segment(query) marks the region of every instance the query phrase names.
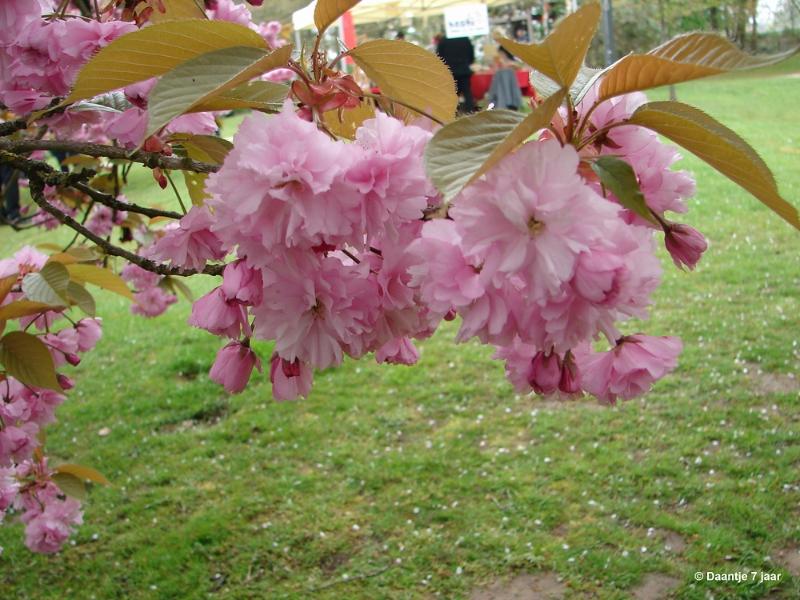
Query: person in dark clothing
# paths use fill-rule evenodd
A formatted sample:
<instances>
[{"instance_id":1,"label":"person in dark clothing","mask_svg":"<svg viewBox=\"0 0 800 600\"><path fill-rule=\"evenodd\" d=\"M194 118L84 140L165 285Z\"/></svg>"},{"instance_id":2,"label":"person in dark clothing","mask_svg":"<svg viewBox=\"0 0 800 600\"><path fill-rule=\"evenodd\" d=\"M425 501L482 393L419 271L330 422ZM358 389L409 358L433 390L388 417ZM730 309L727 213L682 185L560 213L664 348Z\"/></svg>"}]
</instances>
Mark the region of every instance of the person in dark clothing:
<instances>
[{"instance_id":1,"label":"person in dark clothing","mask_svg":"<svg viewBox=\"0 0 800 600\"><path fill-rule=\"evenodd\" d=\"M8 165L0 165L0 190L2 190L0 209L0 216L2 216L2 220L13 223L19 219L20 215L20 196L18 184L19 173Z\"/></svg>"},{"instance_id":2,"label":"person in dark clothing","mask_svg":"<svg viewBox=\"0 0 800 600\"><path fill-rule=\"evenodd\" d=\"M472 74L471 65L475 61L474 48L470 39L466 37L454 38L442 37L437 46L437 53L450 70L455 80L458 94L463 97L461 112L470 113L475 111L475 102L471 91L470 82Z\"/></svg>"}]
</instances>

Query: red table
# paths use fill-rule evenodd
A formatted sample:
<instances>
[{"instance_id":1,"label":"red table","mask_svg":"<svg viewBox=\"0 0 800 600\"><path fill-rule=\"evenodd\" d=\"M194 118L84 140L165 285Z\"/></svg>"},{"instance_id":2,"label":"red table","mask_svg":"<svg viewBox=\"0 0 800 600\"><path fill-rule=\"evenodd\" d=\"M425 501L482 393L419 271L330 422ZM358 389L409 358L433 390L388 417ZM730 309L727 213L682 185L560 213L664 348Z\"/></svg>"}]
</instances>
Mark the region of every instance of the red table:
<instances>
[{"instance_id":1,"label":"red table","mask_svg":"<svg viewBox=\"0 0 800 600\"><path fill-rule=\"evenodd\" d=\"M471 89L473 96L476 101L482 100L490 88L493 75L492 71L475 72L471 78ZM524 96L533 97L534 91L530 83L530 72L526 70L517 70L516 74L520 89Z\"/></svg>"}]
</instances>

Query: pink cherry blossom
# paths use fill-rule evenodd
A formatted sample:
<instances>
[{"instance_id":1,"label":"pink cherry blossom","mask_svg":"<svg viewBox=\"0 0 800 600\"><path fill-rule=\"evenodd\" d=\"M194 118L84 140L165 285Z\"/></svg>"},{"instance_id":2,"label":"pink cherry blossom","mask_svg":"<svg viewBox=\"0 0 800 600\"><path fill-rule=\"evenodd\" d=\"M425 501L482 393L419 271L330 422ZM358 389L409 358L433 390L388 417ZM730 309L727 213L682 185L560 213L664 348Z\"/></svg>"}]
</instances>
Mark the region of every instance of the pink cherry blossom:
<instances>
[{"instance_id":1,"label":"pink cherry blossom","mask_svg":"<svg viewBox=\"0 0 800 600\"><path fill-rule=\"evenodd\" d=\"M235 301L241 304L251 306L261 304L263 296L263 282L261 271L248 266L245 260L241 259L226 265L223 275L222 294L227 301Z\"/></svg>"},{"instance_id":2,"label":"pink cherry blossom","mask_svg":"<svg viewBox=\"0 0 800 600\"><path fill-rule=\"evenodd\" d=\"M216 224L213 229L229 250L238 245L240 255L246 256L253 266L264 266L272 250L285 246L310 248L323 243L358 242L357 230L353 229L360 217L360 195L342 179L343 170L354 160L355 145L334 142L313 124L298 117L288 101L282 112L270 118L257 112L244 120L234 140L234 148L227 156L221 169L209 177L206 189L214 195L211 204L215 211Z\"/></svg>"},{"instance_id":3,"label":"pink cherry blossom","mask_svg":"<svg viewBox=\"0 0 800 600\"><path fill-rule=\"evenodd\" d=\"M134 294L134 302L131 306L131 312L138 315L151 318L159 316L165 312L169 306L177 302L177 297L164 291L159 287L151 287Z\"/></svg>"},{"instance_id":4,"label":"pink cherry blossom","mask_svg":"<svg viewBox=\"0 0 800 600\"><path fill-rule=\"evenodd\" d=\"M255 317L256 337L275 340L275 350L285 359L291 361L298 359L320 369L340 364L345 347L351 355L359 356L366 350L362 336L374 321L380 300L376 283L370 277L365 265L346 265L336 257L319 257L313 253L296 250L284 254L263 270L264 301L251 309Z\"/></svg>"},{"instance_id":5,"label":"pink cherry blossom","mask_svg":"<svg viewBox=\"0 0 800 600\"><path fill-rule=\"evenodd\" d=\"M249 9L244 5L235 3L233 0L215 0L215 8L211 10L206 11L210 19L219 20L223 20L239 24L239 25L248 26L252 23L252 16Z\"/></svg>"},{"instance_id":6,"label":"pink cherry blossom","mask_svg":"<svg viewBox=\"0 0 800 600\"><path fill-rule=\"evenodd\" d=\"M654 132L642 127L630 125L613 128L599 147L599 153L618 156L625 159L634 168L647 205L661 215L666 211L685 212L687 208L684 200L694 195L695 183L690 174L684 171L676 171L669 168L681 157L675 148L662 143ZM647 99L643 93L637 92L609 99L599 104L590 117L593 128L599 129L612 123L619 123L629 118ZM596 101L600 83L590 89L576 109L583 116ZM626 210L627 220L643 225L649 224L633 213ZM600 186L595 184L598 191Z\"/></svg>"},{"instance_id":7,"label":"pink cherry blossom","mask_svg":"<svg viewBox=\"0 0 800 600\"><path fill-rule=\"evenodd\" d=\"M147 113L140 108L132 107L112 117L107 124L106 131L109 137L128 149L132 149L138 146L144 141L147 125Z\"/></svg>"},{"instance_id":8,"label":"pink cherry blossom","mask_svg":"<svg viewBox=\"0 0 800 600\"><path fill-rule=\"evenodd\" d=\"M561 377L562 368L560 359L557 354L540 351L534 355L531 365L528 382L536 393L546 395L553 394L558 388Z\"/></svg>"},{"instance_id":9,"label":"pink cherry blossom","mask_svg":"<svg viewBox=\"0 0 800 600\"><path fill-rule=\"evenodd\" d=\"M443 314L455 307L464 307L482 296L485 291L485 285L481 280L478 261L465 258L462 238L454 221L439 219L424 223L420 238L411 244L409 251L417 257L417 263L407 270L412 276L411 285L419 287L423 298L428 307Z\"/></svg>"},{"instance_id":10,"label":"pink cherry blossom","mask_svg":"<svg viewBox=\"0 0 800 600\"><path fill-rule=\"evenodd\" d=\"M555 139L542 142L528 143L494 167L483 179L468 187L456 198L450 213L459 228L469 258L481 264L482 273L499 283L513 274L524 280L527 300L536 302L558 293L561 285L572 277L579 253L587 250L594 241L602 237L604 223L617 218L618 209L591 190L578 174L578 155L571 146L562 147Z\"/></svg>"},{"instance_id":11,"label":"pink cherry blossom","mask_svg":"<svg viewBox=\"0 0 800 600\"><path fill-rule=\"evenodd\" d=\"M218 287L193 303L191 316L188 321L190 325L204 329L216 335L228 337L234 339L238 339L243 331L249 332L249 327L246 308L234 299L227 299L221 287Z\"/></svg>"},{"instance_id":12,"label":"pink cherry blossom","mask_svg":"<svg viewBox=\"0 0 800 600\"><path fill-rule=\"evenodd\" d=\"M37 436L39 429L35 423L28 422L22 423L18 426L12 425L6 425L0 432L0 467L4 466L9 467L14 462L18 463L30 458L33 452L38 445Z\"/></svg>"},{"instance_id":13,"label":"pink cherry blossom","mask_svg":"<svg viewBox=\"0 0 800 600\"><path fill-rule=\"evenodd\" d=\"M77 322L75 329L78 337L77 344L77 350L81 352L86 352L93 349L102 336L102 318L86 318Z\"/></svg>"},{"instance_id":14,"label":"pink cherry blossom","mask_svg":"<svg viewBox=\"0 0 800 600\"><path fill-rule=\"evenodd\" d=\"M625 400L641 395L649 390L654 382L673 370L677 365L677 358L682 349L681 340L675 337L656 337L637 334L622 338L613 349L606 352L589 352L576 355L581 384L584 389L602 401L614 404L619 397Z\"/></svg>"},{"instance_id":15,"label":"pink cherry blossom","mask_svg":"<svg viewBox=\"0 0 800 600\"><path fill-rule=\"evenodd\" d=\"M2 523L5 512L13 503L19 491L20 487L18 480L16 478L15 470L11 468L4 468L0 467L0 523Z\"/></svg>"},{"instance_id":16,"label":"pink cherry blossom","mask_svg":"<svg viewBox=\"0 0 800 600\"><path fill-rule=\"evenodd\" d=\"M222 243L211 230L214 220L207 208L194 206L178 223L176 227L166 230L165 234L148 251L148 256L156 260L167 261L176 266L201 271L208 260L220 260L225 257L226 253L222 248Z\"/></svg>"},{"instance_id":17,"label":"pink cherry blossom","mask_svg":"<svg viewBox=\"0 0 800 600\"><path fill-rule=\"evenodd\" d=\"M423 159L424 149L431 136L430 132L418 127L406 125L401 121L379 112L373 119L366 120L356 132L356 145L360 147L363 153L347 173L347 179L365 196L362 205L362 226L369 235L376 235L386 227L393 232L401 222L420 219L428 203L428 198L437 194L426 174Z\"/></svg>"},{"instance_id":18,"label":"pink cherry blossom","mask_svg":"<svg viewBox=\"0 0 800 600\"><path fill-rule=\"evenodd\" d=\"M313 383L313 369L308 365L297 360L289 361L282 358L275 352L271 358L270 371L270 380L272 384L272 393L275 400L282 401L290 401L302 397L307 397L311 390Z\"/></svg>"},{"instance_id":19,"label":"pink cherry blossom","mask_svg":"<svg viewBox=\"0 0 800 600\"><path fill-rule=\"evenodd\" d=\"M122 224L128 216L127 211L119 211L100 204L95 204L86 223L86 228L101 237L105 237L111 234L114 226ZM124 202L124 197L120 197L119 200Z\"/></svg>"},{"instance_id":20,"label":"pink cherry blossom","mask_svg":"<svg viewBox=\"0 0 800 600\"><path fill-rule=\"evenodd\" d=\"M246 387L254 368L261 372L261 361L248 345L237 341L233 341L224 346L219 352L209 374L211 380L223 385L226 391L232 394L240 393Z\"/></svg>"},{"instance_id":21,"label":"pink cherry blossom","mask_svg":"<svg viewBox=\"0 0 800 600\"><path fill-rule=\"evenodd\" d=\"M121 277L126 281L132 284L136 290L141 291L157 286L161 279L160 275L144 269L133 263L127 263L123 268L121 272Z\"/></svg>"},{"instance_id":22,"label":"pink cherry blossom","mask_svg":"<svg viewBox=\"0 0 800 600\"><path fill-rule=\"evenodd\" d=\"M419 359L419 351L410 339L406 337L392 339L382 346L375 354L376 362L383 363L410 365L416 364Z\"/></svg>"},{"instance_id":23,"label":"pink cherry blossom","mask_svg":"<svg viewBox=\"0 0 800 600\"><path fill-rule=\"evenodd\" d=\"M58 552L74 530L74 525L82 524L83 520L79 501L69 497L63 500L53 498L47 502L43 511L26 523L26 535L25 542L27 547L34 552L50 554Z\"/></svg>"},{"instance_id":24,"label":"pink cherry blossom","mask_svg":"<svg viewBox=\"0 0 800 600\"><path fill-rule=\"evenodd\" d=\"M42 15L43 5L37 0L3 0L0 4L0 45L7 45L13 43L15 36L29 24L35 21Z\"/></svg>"}]
</instances>

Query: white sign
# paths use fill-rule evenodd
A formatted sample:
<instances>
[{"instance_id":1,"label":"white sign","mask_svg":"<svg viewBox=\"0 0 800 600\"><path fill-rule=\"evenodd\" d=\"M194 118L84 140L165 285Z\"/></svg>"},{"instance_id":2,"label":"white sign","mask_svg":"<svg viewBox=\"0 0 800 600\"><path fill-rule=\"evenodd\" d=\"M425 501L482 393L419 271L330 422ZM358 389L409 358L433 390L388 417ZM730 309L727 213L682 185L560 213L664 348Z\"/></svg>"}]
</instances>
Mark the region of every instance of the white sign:
<instances>
[{"instance_id":1,"label":"white sign","mask_svg":"<svg viewBox=\"0 0 800 600\"><path fill-rule=\"evenodd\" d=\"M488 11L487 5L483 4L467 4L444 8L445 33L448 38L468 37L486 35L490 34Z\"/></svg>"}]
</instances>

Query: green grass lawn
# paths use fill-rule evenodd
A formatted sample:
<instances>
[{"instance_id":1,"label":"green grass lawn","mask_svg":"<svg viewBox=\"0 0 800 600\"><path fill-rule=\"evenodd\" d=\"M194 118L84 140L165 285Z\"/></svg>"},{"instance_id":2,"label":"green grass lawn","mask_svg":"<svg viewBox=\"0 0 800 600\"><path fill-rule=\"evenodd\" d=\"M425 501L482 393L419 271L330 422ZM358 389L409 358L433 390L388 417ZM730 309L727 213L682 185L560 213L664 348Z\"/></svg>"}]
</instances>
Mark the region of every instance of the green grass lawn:
<instances>
[{"instance_id":1,"label":"green grass lawn","mask_svg":"<svg viewBox=\"0 0 800 600\"><path fill-rule=\"evenodd\" d=\"M697 272L679 273L668 263L652 321L628 329L682 336L686 346L679 369L645 398L610 409L588 401L560 403L515 395L487 347L453 344L454 326L446 326L424 345L417 368L378 366L366 359L318 374L311 398L297 403L275 404L263 375L241 396L229 397L206 377L220 341L185 324L190 307L185 301L156 321L130 317L124 300L101 294L100 311L106 321L105 338L74 372L78 383L48 434L48 448L56 459L96 466L113 481L113 487L93 489L85 508L85 523L70 546L54 557L35 556L24 548L19 524L0 528L0 597L4 598L491 598L510 598L511 588L532 581L568 598L708 598L800 598L800 404L800 235L752 198L692 157L682 164L696 173L699 187L687 221L707 233L711 246ZM717 80L678 87L679 98L706 110L750 140L776 172L784 197L800 204L800 79L780 74L771 78ZM780 583L713 583L694 580L695 571L780 573ZM138 186L130 193L134 200L169 203L169 194ZM4 256L23 239L3 230L0 247ZM211 282L195 282L198 292Z\"/></svg>"}]
</instances>

